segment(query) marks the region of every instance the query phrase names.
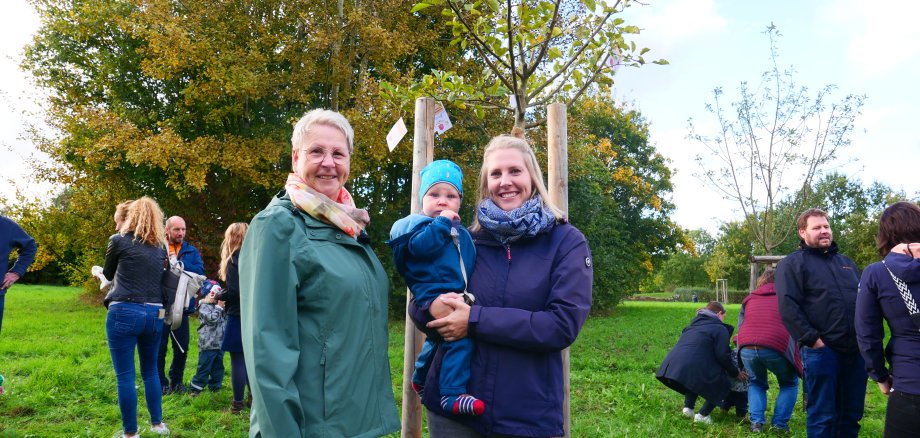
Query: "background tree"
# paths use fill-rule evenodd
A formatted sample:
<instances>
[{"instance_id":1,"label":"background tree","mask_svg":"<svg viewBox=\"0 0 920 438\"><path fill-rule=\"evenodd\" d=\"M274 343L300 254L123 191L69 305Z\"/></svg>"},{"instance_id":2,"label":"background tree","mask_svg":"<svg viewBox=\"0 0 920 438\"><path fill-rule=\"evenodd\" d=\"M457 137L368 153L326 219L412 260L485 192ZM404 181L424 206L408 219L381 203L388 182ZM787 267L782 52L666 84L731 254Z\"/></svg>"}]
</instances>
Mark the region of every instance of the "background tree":
<instances>
[{"instance_id":1,"label":"background tree","mask_svg":"<svg viewBox=\"0 0 920 438\"><path fill-rule=\"evenodd\" d=\"M678 286L704 287L711 287L712 283L705 269L705 265L712 255L716 242L715 238L704 229L684 231L687 240L681 244L663 261L656 266L652 280L646 289L649 292L671 292Z\"/></svg>"},{"instance_id":2,"label":"background tree","mask_svg":"<svg viewBox=\"0 0 920 438\"><path fill-rule=\"evenodd\" d=\"M648 124L638 111L614 105L599 97L591 96L574 108L570 117L570 162L579 164L570 168L569 193L571 222L585 234L591 246L595 272L594 308L601 311L611 309L625 297L638 292L640 283L650 274L655 263L659 263L684 236L670 218L674 208L668 199L672 189L667 161L648 141Z\"/></svg>"},{"instance_id":3,"label":"background tree","mask_svg":"<svg viewBox=\"0 0 920 438\"><path fill-rule=\"evenodd\" d=\"M624 19L615 16L631 5L629 0L618 0L614 2L590 0L523 0L514 2L494 0L422 0L411 9L422 17L438 14L447 18L445 23L451 34L450 45L469 50L468 54L482 65L483 73L472 78L453 71L438 70L411 84L401 84L409 90L388 89L395 96L401 95L404 102L423 95L446 101L460 101L461 108L470 103L481 117L485 107L514 112L514 126L521 128L539 126L545 119L527 121L525 116L529 108L542 108L549 103L562 102L571 105L595 84L604 92L612 85L615 67L622 64L636 66L646 63L643 56L649 49L637 50L635 43L626 40L625 35L639 33L639 27L624 25ZM663 59L654 63L667 64Z\"/></svg>"},{"instance_id":4,"label":"background tree","mask_svg":"<svg viewBox=\"0 0 920 438\"><path fill-rule=\"evenodd\" d=\"M64 253L74 252L71 281L82 283L91 264L99 264L111 226L111 211L119 201L151 194L168 213L186 217L191 241L199 246L212 269L224 228L231 222L249 220L279 188L290 165L291 122L313 107L336 107L355 122L357 140L350 187L360 205L388 206L393 210L371 209L374 223L387 223L385 213L395 216L408 201L397 177L411 172L407 151L388 155L381 133L389 122L375 110L379 80L426 73L428 65L455 62L461 69L466 62L458 49L439 45L441 28L432 20L404 20L411 6L397 0L263 2L217 1L175 2L167 0L83 0L70 2L35 0L43 24L27 50L24 66L50 94L49 117L54 134L35 139L38 148L52 156L52 164L37 168L39 177L69 191L56 208L80 221L78 228L87 232L86 239L56 242L52 235L38 236ZM380 253L385 247L383 226L371 229ZM52 209L44 199L33 216L50 218Z\"/></svg>"},{"instance_id":5,"label":"background tree","mask_svg":"<svg viewBox=\"0 0 920 438\"><path fill-rule=\"evenodd\" d=\"M740 82L738 101L732 103L729 110L723 107L721 87L714 90L714 102L705 107L715 116L718 127L714 135L700 134L692 120L689 137L704 145L707 153L696 156L703 172L698 176L728 199L738 203L746 220L745 224L757 245L757 252L772 254L794 231L795 215L783 214L778 207L782 202L790 211L801 211L809 202L809 190L815 179L850 141L849 137L865 97L851 94L834 103L828 103L835 86L825 86L812 97L807 87L795 84L793 69L781 70L778 64L778 50L775 42L780 35L775 26L769 25L765 32L770 43L771 68L763 74L760 83L752 87L746 82Z\"/></svg>"}]
</instances>

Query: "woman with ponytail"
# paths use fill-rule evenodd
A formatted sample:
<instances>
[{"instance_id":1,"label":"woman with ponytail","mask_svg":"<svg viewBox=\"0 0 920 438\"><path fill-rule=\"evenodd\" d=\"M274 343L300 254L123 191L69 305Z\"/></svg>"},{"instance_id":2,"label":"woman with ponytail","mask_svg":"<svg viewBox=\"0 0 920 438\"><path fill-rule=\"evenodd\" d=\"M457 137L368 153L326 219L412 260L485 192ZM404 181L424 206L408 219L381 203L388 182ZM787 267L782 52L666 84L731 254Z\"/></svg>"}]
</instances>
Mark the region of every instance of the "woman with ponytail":
<instances>
[{"instance_id":1,"label":"woman with ponytail","mask_svg":"<svg viewBox=\"0 0 920 438\"><path fill-rule=\"evenodd\" d=\"M163 212L155 201L145 196L130 204L118 234L111 236L106 252L103 273L106 278L113 278L114 284L107 297L109 301L106 323L107 340L117 380L117 393L125 437L138 436L136 375L134 352L137 348L147 407L150 415L151 431L158 434L168 434L169 430L162 421L162 394L157 368L157 358L163 324L163 310L161 281L167 257L165 247L166 241Z\"/></svg>"},{"instance_id":2,"label":"woman with ponytail","mask_svg":"<svg viewBox=\"0 0 920 438\"><path fill-rule=\"evenodd\" d=\"M479 202L471 229L476 249L476 268L470 277L468 289L476 298L469 306L459 294L445 294L428 308L410 303L410 315L422 331L450 342L469 337L476 341L468 390L482 399L487 407L483 415L475 417L454 417L440 407L438 377L444 352L437 351L431 366L422 400L428 411L428 424L431 437L525 436L546 437L563 435L564 378L561 351L574 342L590 311L593 276L589 246L582 233L567 222L561 211L549 200L538 162L522 131L518 131L493 138L486 148L480 173ZM448 316L433 321L432 315L447 312Z\"/></svg>"}]
</instances>

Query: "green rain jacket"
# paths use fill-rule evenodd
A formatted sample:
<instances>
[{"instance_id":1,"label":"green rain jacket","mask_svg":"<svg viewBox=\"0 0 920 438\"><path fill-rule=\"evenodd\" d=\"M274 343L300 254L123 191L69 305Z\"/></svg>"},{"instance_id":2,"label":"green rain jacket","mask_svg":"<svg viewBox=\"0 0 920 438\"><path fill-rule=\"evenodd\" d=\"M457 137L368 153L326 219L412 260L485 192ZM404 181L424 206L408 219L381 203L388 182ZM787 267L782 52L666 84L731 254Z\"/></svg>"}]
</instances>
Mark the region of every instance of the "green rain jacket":
<instances>
[{"instance_id":1,"label":"green rain jacket","mask_svg":"<svg viewBox=\"0 0 920 438\"><path fill-rule=\"evenodd\" d=\"M250 437L375 437L399 430L400 426L391 383L388 356L387 306L389 282L382 266L368 243L357 241L333 226L319 221L295 208L284 191L274 198L267 208L253 218L240 254L240 280L242 337L247 371L253 397Z\"/></svg>"}]
</instances>

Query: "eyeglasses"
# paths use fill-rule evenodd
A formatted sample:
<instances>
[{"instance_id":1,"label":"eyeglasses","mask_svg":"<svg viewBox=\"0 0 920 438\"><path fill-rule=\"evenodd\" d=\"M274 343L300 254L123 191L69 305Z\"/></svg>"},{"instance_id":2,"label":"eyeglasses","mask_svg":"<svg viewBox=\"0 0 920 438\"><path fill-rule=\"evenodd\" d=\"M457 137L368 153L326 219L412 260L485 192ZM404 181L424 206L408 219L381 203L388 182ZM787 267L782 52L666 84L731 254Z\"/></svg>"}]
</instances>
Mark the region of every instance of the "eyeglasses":
<instances>
[{"instance_id":1,"label":"eyeglasses","mask_svg":"<svg viewBox=\"0 0 920 438\"><path fill-rule=\"evenodd\" d=\"M335 164L345 164L349 162L350 157L349 155L338 150L328 151L317 148L315 149L300 149L300 151L304 153L307 160L312 163L317 164L322 163L328 154L332 159Z\"/></svg>"}]
</instances>

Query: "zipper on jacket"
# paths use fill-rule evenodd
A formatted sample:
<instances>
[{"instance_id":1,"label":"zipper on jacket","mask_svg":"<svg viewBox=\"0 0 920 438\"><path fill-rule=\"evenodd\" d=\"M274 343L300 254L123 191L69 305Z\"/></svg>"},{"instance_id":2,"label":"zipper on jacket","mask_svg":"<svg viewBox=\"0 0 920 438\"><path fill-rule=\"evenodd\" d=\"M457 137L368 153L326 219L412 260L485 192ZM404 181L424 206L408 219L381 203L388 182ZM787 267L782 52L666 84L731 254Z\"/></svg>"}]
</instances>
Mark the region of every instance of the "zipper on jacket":
<instances>
[{"instance_id":1,"label":"zipper on jacket","mask_svg":"<svg viewBox=\"0 0 920 438\"><path fill-rule=\"evenodd\" d=\"M327 345L325 341L324 341L323 345L321 358L320 363L321 366L325 366L326 360L327 349Z\"/></svg>"},{"instance_id":2,"label":"zipper on jacket","mask_svg":"<svg viewBox=\"0 0 920 438\"><path fill-rule=\"evenodd\" d=\"M510 245L505 245L506 250L507 254L507 260L510 265L512 258Z\"/></svg>"}]
</instances>

